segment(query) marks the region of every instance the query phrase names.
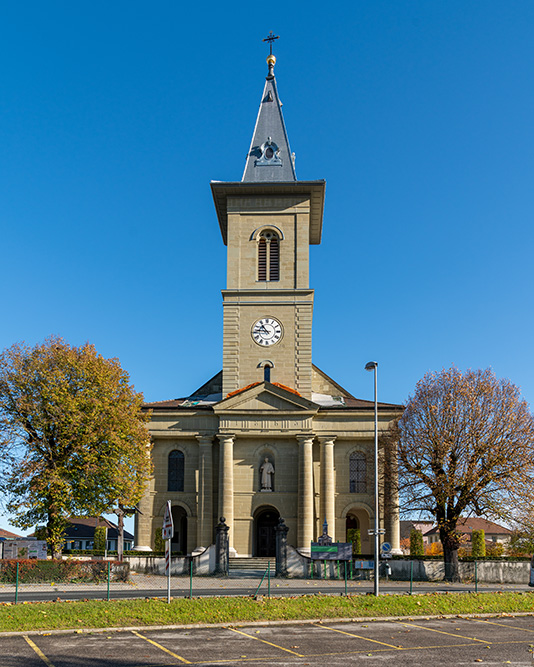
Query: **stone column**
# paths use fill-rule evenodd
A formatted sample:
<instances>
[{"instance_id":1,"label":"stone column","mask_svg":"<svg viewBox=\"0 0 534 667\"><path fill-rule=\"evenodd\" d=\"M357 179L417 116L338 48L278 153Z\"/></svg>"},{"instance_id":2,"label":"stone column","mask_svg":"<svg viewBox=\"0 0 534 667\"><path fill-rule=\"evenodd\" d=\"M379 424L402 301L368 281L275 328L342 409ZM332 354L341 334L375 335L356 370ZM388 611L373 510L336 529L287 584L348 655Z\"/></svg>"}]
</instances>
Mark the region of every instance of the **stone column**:
<instances>
[{"instance_id":1,"label":"stone column","mask_svg":"<svg viewBox=\"0 0 534 667\"><path fill-rule=\"evenodd\" d=\"M212 447L213 435L198 435L197 439L199 443L199 484L198 501L197 546L209 547L213 542L213 502L212 498L213 490L212 476L213 472L212 453Z\"/></svg>"},{"instance_id":2,"label":"stone column","mask_svg":"<svg viewBox=\"0 0 534 667\"><path fill-rule=\"evenodd\" d=\"M134 548L135 551L152 551L153 536L150 531L154 530L153 525L154 516L153 515L153 502L155 493L152 489L153 485L153 478L150 482L150 488L145 491L137 506L141 512L135 514L134 521L135 528L134 530L136 546ZM161 528L156 529L161 531Z\"/></svg>"},{"instance_id":3,"label":"stone column","mask_svg":"<svg viewBox=\"0 0 534 667\"><path fill-rule=\"evenodd\" d=\"M234 492L233 477L233 447L235 436L228 434L217 434L220 443L219 456L219 504L218 515L225 518L229 531L229 547L233 549L234 541L234 513L233 496Z\"/></svg>"},{"instance_id":4,"label":"stone column","mask_svg":"<svg viewBox=\"0 0 534 667\"><path fill-rule=\"evenodd\" d=\"M310 552L310 544L313 538L314 529L314 499L313 476L313 434L297 435L299 446L299 466L298 489L298 547L306 552Z\"/></svg>"},{"instance_id":5,"label":"stone column","mask_svg":"<svg viewBox=\"0 0 534 667\"><path fill-rule=\"evenodd\" d=\"M334 446L335 436L319 436L320 451L320 522L326 519L328 526L328 534L336 542L335 509L335 493L334 470Z\"/></svg>"}]
</instances>

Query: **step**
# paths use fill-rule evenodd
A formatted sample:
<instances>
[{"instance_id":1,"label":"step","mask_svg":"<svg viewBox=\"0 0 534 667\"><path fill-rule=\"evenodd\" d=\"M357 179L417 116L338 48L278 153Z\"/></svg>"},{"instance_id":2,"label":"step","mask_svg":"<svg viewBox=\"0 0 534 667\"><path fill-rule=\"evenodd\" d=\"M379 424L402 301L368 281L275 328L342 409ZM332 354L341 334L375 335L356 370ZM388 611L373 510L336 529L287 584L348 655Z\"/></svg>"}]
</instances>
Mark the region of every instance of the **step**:
<instances>
[{"instance_id":1,"label":"step","mask_svg":"<svg viewBox=\"0 0 534 667\"><path fill-rule=\"evenodd\" d=\"M233 571L242 571L246 570L263 571L267 570L270 562L271 570L275 568L276 562L274 557L270 558L229 558L229 569Z\"/></svg>"}]
</instances>

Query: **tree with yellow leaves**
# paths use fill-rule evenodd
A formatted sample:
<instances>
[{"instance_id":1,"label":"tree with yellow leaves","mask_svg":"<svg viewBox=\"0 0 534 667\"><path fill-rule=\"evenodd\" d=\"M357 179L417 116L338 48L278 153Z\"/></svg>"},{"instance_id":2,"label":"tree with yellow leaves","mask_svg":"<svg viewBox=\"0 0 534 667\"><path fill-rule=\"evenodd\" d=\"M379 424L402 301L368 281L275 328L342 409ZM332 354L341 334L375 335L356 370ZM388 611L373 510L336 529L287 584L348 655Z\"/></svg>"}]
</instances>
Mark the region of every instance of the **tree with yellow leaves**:
<instances>
[{"instance_id":1,"label":"tree with yellow leaves","mask_svg":"<svg viewBox=\"0 0 534 667\"><path fill-rule=\"evenodd\" d=\"M110 511L118 504L133 505L139 501L151 471L149 434L146 425L150 414L141 412L143 397L130 385L129 376L121 367L117 359L104 359L90 343L74 348L61 338L52 337L34 347L16 344L0 353L0 488L8 499L7 508L15 517L13 524L26 529L40 522L46 522L46 537L54 558L61 554L66 518L70 515L97 514Z\"/></svg>"},{"instance_id":2,"label":"tree with yellow leaves","mask_svg":"<svg viewBox=\"0 0 534 667\"><path fill-rule=\"evenodd\" d=\"M459 518L471 514L488 517L509 519L525 505L531 506L534 493L534 420L527 403L521 399L519 389L508 380L497 378L491 369L461 371L454 367L437 373L429 373L420 380L401 417L395 423L385 444L397 448L399 464L398 484L404 510L435 516L443 549L446 580L459 580L458 553L462 538L456 526Z\"/></svg>"}]
</instances>

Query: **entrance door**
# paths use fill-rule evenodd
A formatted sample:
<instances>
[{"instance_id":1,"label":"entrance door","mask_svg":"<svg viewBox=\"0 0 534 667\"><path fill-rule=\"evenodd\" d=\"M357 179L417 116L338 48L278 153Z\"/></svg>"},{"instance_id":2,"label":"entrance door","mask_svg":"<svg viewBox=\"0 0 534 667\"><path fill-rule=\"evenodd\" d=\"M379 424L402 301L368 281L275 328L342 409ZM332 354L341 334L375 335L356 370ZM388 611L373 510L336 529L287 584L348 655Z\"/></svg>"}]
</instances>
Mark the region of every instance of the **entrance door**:
<instances>
[{"instance_id":1,"label":"entrance door","mask_svg":"<svg viewBox=\"0 0 534 667\"><path fill-rule=\"evenodd\" d=\"M261 557L274 557L276 552L276 545L275 528L278 523L279 517L279 513L275 508L270 508L262 511L258 514L255 521L256 525L256 556Z\"/></svg>"},{"instance_id":2,"label":"entrance door","mask_svg":"<svg viewBox=\"0 0 534 667\"><path fill-rule=\"evenodd\" d=\"M187 553L187 516L185 511L182 507L176 506L172 506L172 515L174 527L174 537L171 542L171 553L175 554L186 555Z\"/></svg>"}]
</instances>

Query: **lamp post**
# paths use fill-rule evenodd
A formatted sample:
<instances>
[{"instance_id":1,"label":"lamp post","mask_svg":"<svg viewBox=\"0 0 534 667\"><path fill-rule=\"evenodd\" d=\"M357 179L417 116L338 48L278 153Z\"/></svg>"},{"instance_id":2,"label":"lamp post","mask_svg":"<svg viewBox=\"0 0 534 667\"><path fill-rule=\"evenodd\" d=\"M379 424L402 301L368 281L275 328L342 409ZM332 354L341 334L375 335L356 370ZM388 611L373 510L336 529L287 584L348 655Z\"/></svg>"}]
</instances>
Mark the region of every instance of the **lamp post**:
<instances>
[{"instance_id":1,"label":"lamp post","mask_svg":"<svg viewBox=\"0 0 534 667\"><path fill-rule=\"evenodd\" d=\"M379 596L379 500L378 477L378 427L377 404L377 372L378 362L372 361L366 364L365 370L370 371L374 371L374 463L375 501L374 538L374 595Z\"/></svg>"}]
</instances>

